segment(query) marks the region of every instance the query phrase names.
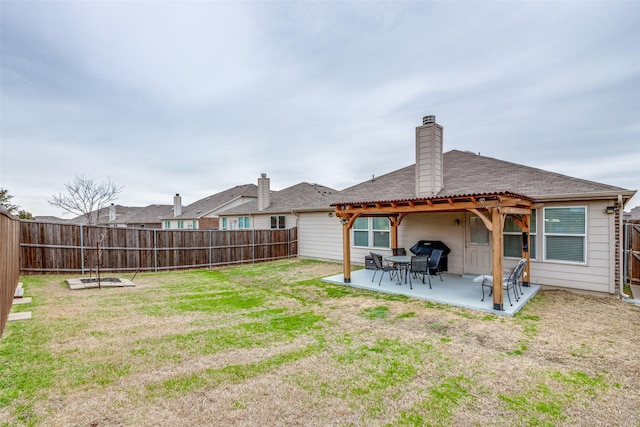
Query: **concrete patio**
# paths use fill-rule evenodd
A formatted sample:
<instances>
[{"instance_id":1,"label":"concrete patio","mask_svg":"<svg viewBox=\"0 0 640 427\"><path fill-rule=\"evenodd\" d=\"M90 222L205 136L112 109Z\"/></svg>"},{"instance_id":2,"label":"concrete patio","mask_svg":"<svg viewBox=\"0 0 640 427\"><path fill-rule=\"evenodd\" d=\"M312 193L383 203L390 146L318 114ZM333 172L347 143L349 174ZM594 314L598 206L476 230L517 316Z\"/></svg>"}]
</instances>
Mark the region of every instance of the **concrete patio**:
<instances>
[{"instance_id":1,"label":"concrete patio","mask_svg":"<svg viewBox=\"0 0 640 427\"><path fill-rule=\"evenodd\" d=\"M481 284L472 280L477 276L463 276L443 273L442 281L437 277L432 277L432 290L427 283L423 284L421 279L412 279L413 289L410 289L409 282L399 285L396 279L390 280L386 272L379 287L378 283L381 272L377 272L374 282L371 281L375 270L361 269L351 272L351 283L344 283L344 274L334 275L321 280L325 282L392 294L397 294L438 303L467 308L505 316L514 316L540 289L540 285L532 285L523 288L524 295L520 297L519 301L515 301L511 293L512 306L510 304L505 291L504 298L503 311L493 310L493 302L486 289L484 301L481 301L482 295Z\"/></svg>"}]
</instances>

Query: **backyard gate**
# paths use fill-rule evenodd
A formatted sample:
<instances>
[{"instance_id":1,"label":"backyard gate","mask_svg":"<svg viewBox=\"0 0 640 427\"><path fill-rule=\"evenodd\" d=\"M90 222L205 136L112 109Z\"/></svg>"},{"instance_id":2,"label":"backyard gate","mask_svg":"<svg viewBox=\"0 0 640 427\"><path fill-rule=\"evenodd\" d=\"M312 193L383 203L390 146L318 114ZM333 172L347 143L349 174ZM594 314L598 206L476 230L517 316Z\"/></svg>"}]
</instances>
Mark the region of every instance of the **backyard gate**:
<instances>
[{"instance_id":1,"label":"backyard gate","mask_svg":"<svg viewBox=\"0 0 640 427\"><path fill-rule=\"evenodd\" d=\"M625 230L625 256L624 258L626 266L625 271L627 282L633 284L640 284L640 220L630 220L625 222L624 228Z\"/></svg>"}]
</instances>

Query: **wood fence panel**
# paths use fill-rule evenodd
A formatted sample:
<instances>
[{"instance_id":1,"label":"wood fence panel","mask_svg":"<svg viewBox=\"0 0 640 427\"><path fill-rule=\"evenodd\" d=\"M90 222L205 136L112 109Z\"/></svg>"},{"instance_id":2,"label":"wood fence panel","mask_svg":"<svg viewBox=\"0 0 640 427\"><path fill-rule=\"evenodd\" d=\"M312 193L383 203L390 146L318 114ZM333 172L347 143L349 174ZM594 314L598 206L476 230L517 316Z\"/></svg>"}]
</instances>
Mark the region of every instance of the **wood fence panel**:
<instances>
[{"instance_id":1,"label":"wood fence panel","mask_svg":"<svg viewBox=\"0 0 640 427\"><path fill-rule=\"evenodd\" d=\"M19 254L19 221L11 216L5 208L0 208L0 338L5 330L6 323L13 303L14 296L18 285L20 271Z\"/></svg>"},{"instance_id":2,"label":"wood fence panel","mask_svg":"<svg viewBox=\"0 0 640 427\"><path fill-rule=\"evenodd\" d=\"M626 272L628 281L633 284L640 284L640 220L632 220L625 223L626 234L626 246L625 250L626 254Z\"/></svg>"},{"instance_id":3,"label":"wood fence panel","mask_svg":"<svg viewBox=\"0 0 640 427\"><path fill-rule=\"evenodd\" d=\"M168 230L88 226L28 221L20 221L20 234L21 271L25 274L52 273L68 273L94 274L99 266L101 272L134 271L158 271L185 268L199 268L240 263L256 262L297 256L297 230L235 230L231 231L209 230Z\"/></svg>"}]
</instances>

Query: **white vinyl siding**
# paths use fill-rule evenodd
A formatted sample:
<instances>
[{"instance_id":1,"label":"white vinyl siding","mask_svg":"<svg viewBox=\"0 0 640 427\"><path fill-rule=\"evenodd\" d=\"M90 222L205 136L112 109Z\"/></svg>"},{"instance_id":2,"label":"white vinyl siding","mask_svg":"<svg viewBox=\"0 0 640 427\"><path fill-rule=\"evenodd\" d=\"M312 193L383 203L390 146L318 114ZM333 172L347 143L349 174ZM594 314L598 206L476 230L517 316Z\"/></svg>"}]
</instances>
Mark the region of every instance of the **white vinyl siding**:
<instances>
[{"instance_id":1,"label":"white vinyl siding","mask_svg":"<svg viewBox=\"0 0 640 427\"><path fill-rule=\"evenodd\" d=\"M328 216L329 212L299 213L298 241L299 245L299 257L304 258L332 261L342 263L343 258L342 231L342 226L339 220L334 216ZM351 253L353 264L364 265L364 252L360 253L353 251Z\"/></svg>"},{"instance_id":2,"label":"white vinyl siding","mask_svg":"<svg viewBox=\"0 0 640 427\"><path fill-rule=\"evenodd\" d=\"M613 293L615 286L615 216L603 213L604 208L608 205L612 205L614 201L599 201L586 204L587 224L586 255L585 263L574 263L555 261L539 262L531 262L531 283L564 288ZM567 207L567 204L559 204L545 203L545 207ZM542 247L544 237L543 233L539 233L538 240L538 247ZM584 203L575 207L585 207Z\"/></svg>"}]
</instances>

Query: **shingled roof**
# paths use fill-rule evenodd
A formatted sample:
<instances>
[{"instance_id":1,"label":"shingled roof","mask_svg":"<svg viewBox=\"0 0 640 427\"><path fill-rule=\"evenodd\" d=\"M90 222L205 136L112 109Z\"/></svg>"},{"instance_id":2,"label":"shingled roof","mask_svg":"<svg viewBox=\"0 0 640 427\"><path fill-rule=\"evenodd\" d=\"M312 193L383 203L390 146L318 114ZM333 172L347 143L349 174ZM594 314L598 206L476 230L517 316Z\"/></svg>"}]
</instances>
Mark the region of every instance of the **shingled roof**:
<instances>
[{"instance_id":1,"label":"shingled roof","mask_svg":"<svg viewBox=\"0 0 640 427\"><path fill-rule=\"evenodd\" d=\"M247 184L243 185L239 185L229 189L201 199L183 208L181 215L174 217L177 219L198 219L222 207L226 204L241 197L250 197L257 198L257 186L254 184ZM167 217L164 219L175 219L172 217Z\"/></svg>"},{"instance_id":2,"label":"shingled roof","mask_svg":"<svg viewBox=\"0 0 640 427\"><path fill-rule=\"evenodd\" d=\"M174 205L168 205L152 204L140 209L132 216L123 220L122 219L118 222L123 222L129 225L138 224L161 223L161 218L171 214Z\"/></svg>"},{"instance_id":3,"label":"shingled roof","mask_svg":"<svg viewBox=\"0 0 640 427\"><path fill-rule=\"evenodd\" d=\"M581 179L459 150L453 150L443 154L443 189L433 198L440 198L492 194L515 194L539 201L558 199L576 199L594 197L614 196L621 194L632 196L634 192L623 188ZM410 200L417 199L415 192L415 164L352 186L338 193L339 204L365 202Z\"/></svg>"},{"instance_id":4,"label":"shingled roof","mask_svg":"<svg viewBox=\"0 0 640 427\"><path fill-rule=\"evenodd\" d=\"M271 203L269 207L260 211L257 205L257 200L248 202L242 205L220 212L221 215L240 215L289 212L307 204L314 202L318 202L323 206L328 208L331 203L331 196L338 192L334 189L318 184L302 182L279 191L272 191L270 197Z\"/></svg>"}]
</instances>

